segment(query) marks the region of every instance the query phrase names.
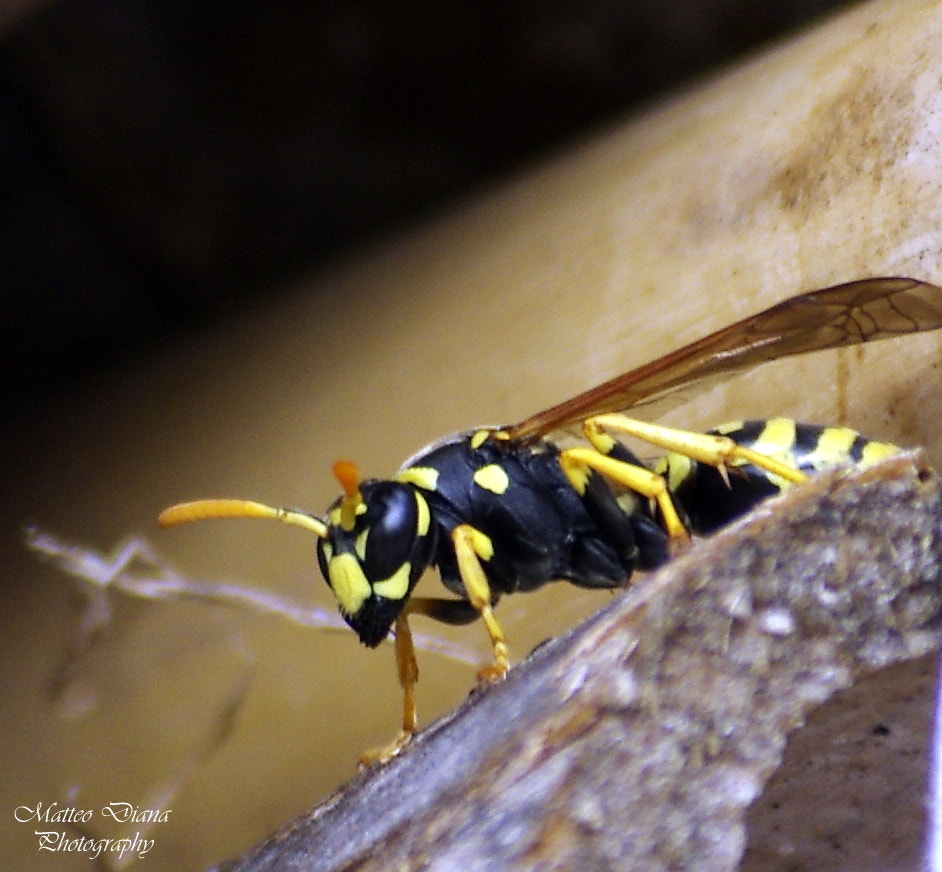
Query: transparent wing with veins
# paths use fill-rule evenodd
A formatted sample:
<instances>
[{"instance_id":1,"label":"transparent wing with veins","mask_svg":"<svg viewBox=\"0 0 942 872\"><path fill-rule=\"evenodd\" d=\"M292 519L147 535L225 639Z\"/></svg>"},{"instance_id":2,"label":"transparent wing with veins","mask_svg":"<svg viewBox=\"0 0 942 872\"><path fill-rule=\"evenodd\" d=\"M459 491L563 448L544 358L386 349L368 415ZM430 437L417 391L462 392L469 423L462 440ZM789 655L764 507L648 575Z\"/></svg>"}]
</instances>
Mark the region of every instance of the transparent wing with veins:
<instances>
[{"instance_id":1,"label":"transparent wing with veins","mask_svg":"<svg viewBox=\"0 0 942 872\"><path fill-rule=\"evenodd\" d=\"M511 439L534 440L553 431L569 427L595 415L655 404L660 412L689 398L678 394L684 388L702 390L736 373L780 358L820 350L850 346L942 327L942 288L910 278L888 277L864 279L804 294L798 295L599 385L564 402L540 412L506 429Z\"/></svg>"}]
</instances>

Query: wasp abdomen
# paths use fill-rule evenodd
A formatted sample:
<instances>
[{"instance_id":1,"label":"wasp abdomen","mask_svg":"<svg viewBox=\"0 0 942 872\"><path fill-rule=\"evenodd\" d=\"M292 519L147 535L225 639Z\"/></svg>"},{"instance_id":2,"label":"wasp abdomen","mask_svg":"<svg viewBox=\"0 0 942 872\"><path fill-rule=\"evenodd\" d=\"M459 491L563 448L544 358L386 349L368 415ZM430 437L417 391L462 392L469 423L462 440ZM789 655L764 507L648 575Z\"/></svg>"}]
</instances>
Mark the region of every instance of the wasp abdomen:
<instances>
[{"instance_id":1,"label":"wasp abdomen","mask_svg":"<svg viewBox=\"0 0 942 872\"><path fill-rule=\"evenodd\" d=\"M900 450L890 443L869 440L850 428L802 424L787 417L733 422L718 427L710 432L730 437L738 444L773 458L812 476L833 468L851 466L865 466L896 453ZM748 463L731 463L726 470L726 478L715 468L696 463L688 458L672 454L662 459L658 469L668 480L676 502L685 515L691 531L700 534L709 534L743 515L764 499L787 490L792 484Z\"/></svg>"}]
</instances>

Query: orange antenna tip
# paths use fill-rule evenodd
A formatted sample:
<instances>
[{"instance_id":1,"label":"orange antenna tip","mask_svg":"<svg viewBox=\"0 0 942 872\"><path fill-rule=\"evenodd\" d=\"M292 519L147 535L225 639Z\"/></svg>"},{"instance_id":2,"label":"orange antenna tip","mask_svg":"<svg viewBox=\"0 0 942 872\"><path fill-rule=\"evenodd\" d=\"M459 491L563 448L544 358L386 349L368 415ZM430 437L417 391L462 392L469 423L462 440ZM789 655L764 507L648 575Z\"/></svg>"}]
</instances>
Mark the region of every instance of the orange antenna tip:
<instances>
[{"instance_id":1,"label":"orange antenna tip","mask_svg":"<svg viewBox=\"0 0 942 872\"><path fill-rule=\"evenodd\" d=\"M357 513L365 508L359 488L359 470L354 463L344 460L338 460L333 464L332 471L343 489L344 494L340 502L340 524L343 529L349 532L354 528Z\"/></svg>"},{"instance_id":2,"label":"orange antenna tip","mask_svg":"<svg viewBox=\"0 0 942 872\"><path fill-rule=\"evenodd\" d=\"M359 495L359 470L355 464L346 460L338 460L333 465L332 470L335 477L343 488L344 492L347 497L356 499Z\"/></svg>"}]
</instances>

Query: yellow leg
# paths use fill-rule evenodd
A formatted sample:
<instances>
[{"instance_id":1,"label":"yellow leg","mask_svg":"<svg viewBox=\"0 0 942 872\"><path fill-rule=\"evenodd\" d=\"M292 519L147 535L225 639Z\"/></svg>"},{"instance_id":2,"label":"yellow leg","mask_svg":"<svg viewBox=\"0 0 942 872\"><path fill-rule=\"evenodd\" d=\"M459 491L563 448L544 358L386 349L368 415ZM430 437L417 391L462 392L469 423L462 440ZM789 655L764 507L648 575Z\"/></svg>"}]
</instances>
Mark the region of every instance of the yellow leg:
<instances>
[{"instance_id":1,"label":"yellow leg","mask_svg":"<svg viewBox=\"0 0 942 872\"><path fill-rule=\"evenodd\" d=\"M783 462L740 445L729 437L679 430L634 419L618 414L606 414L587 419L582 427L586 437L596 449L606 454L612 443L612 437L605 431L613 431L634 437L663 449L687 456L694 460L717 467L724 474L727 466L736 463L749 463L773 475L798 485L808 480L808 475Z\"/></svg>"},{"instance_id":2,"label":"yellow leg","mask_svg":"<svg viewBox=\"0 0 942 872\"><path fill-rule=\"evenodd\" d=\"M391 742L384 746L367 750L360 756L359 765L361 769L379 763L385 763L398 754L408 744L415 732L418 724L414 691L418 676L418 670L411 630L408 624L408 615L406 610L397 617L395 625L395 653L399 680L404 696L404 704L402 728L400 732Z\"/></svg>"},{"instance_id":3,"label":"yellow leg","mask_svg":"<svg viewBox=\"0 0 942 872\"><path fill-rule=\"evenodd\" d=\"M492 683L502 679L509 669L509 655L504 634L493 612L491 604L491 591L480 561L490 559L493 552L492 544L486 536L470 525L462 524L453 529L452 536L460 574L469 600L484 622L490 637L494 656L493 663L479 672L479 679Z\"/></svg>"},{"instance_id":4,"label":"yellow leg","mask_svg":"<svg viewBox=\"0 0 942 872\"><path fill-rule=\"evenodd\" d=\"M677 546L688 542L689 536L678 514L664 478L643 467L618 460L600 452L594 448L575 447L561 451L560 464L572 487L581 495L585 490L590 470L594 470L619 483L642 496L655 500L660 510L665 530Z\"/></svg>"},{"instance_id":5,"label":"yellow leg","mask_svg":"<svg viewBox=\"0 0 942 872\"><path fill-rule=\"evenodd\" d=\"M417 716L414 691L418 678L418 668L411 631L406 614L401 614L396 618L395 629L395 651L399 681L404 695L404 704L402 732L411 736L417 728Z\"/></svg>"}]
</instances>

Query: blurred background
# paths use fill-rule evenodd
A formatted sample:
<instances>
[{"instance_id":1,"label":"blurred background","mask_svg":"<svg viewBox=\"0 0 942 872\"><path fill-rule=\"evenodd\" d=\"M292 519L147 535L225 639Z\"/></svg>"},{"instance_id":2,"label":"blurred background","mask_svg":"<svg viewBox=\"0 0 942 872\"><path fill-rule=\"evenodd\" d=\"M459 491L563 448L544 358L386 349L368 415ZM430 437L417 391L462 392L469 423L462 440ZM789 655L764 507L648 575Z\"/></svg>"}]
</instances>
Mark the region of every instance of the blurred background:
<instances>
[{"instance_id":1,"label":"blurred background","mask_svg":"<svg viewBox=\"0 0 942 872\"><path fill-rule=\"evenodd\" d=\"M18 2L0 7L0 161L3 183L0 237L0 468L5 487L0 523L3 658L0 689L5 755L0 772L0 858L5 868L88 869L86 855L40 853L30 825L14 823L13 808L57 803L97 809L111 801L174 809L169 821L146 832L157 844L145 862L150 869L198 870L251 844L352 776L358 751L392 736L400 714L391 651L365 652L350 633L314 632L248 611L211 604L95 598L24 548L23 527L33 522L100 556L99 577L125 537L141 535L190 579L234 582L333 610L303 533L233 522L157 534L152 519L170 501L230 494L322 510L335 492L327 462L347 452L373 474L388 473L426 441L460 427L535 411L510 378L529 321L547 317L544 304L489 283L476 286L475 310L432 283L461 252L425 239L418 231L675 89L769 44L842 4L820 1L757 4L738 0L420 4L396 3ZM451 657L421 651L420 713L424 723L462 700L487 649L480 627L453 631L416 627L455 647ZM517 656L608 599L569 591L553 600L501 604ZM104 821L96 811L93 834L117 837L143 828ZM85 647L81 629L94 613L104 629ZM513 218L480 231L498 247ZM574 262L568 269L592 288L593 265ZM544 404L561 396L535 372ZM558 354L571 361L584 347L574 340ZM386 247L405 238L408 258ZM548 259L535 238L532 257Z\"/></svg>"},{"instance_id":2,"label":"blurred background","mask_svg":"<svg viewBox=\"0 0 942 872\"><path fill-rule=\"evenodd\" d=\"M592 0L588 2L318 3L188 3L169 0L92 0L82 3L11 0L0 7L0 166L4 167L0 237L0 392L6 418L40 395L80 388L81 381L140 356L179 331L199 331L281 288L284 280L480 189L490 181L581 137L681 83L757 48L841 5L830 0L789 0L765 5L739 0Z\"/></svg>"}]
</instances>

